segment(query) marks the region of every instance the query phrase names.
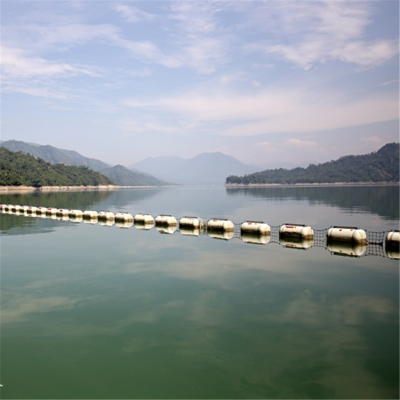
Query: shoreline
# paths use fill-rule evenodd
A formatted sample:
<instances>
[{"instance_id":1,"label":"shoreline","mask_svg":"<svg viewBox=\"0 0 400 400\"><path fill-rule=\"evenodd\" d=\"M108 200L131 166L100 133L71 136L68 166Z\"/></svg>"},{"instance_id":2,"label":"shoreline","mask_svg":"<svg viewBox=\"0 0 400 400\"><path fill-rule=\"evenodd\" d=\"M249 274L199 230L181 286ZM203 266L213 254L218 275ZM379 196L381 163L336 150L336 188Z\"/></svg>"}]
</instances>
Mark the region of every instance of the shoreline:
<instances>
[{"instance_id":1,"label":"shoreline","mask_svg":"<svg viewBox=\"0 0 400 400\"><path fill-rule=\"evenodd\" d=\"M127 188L143 188L166 187L171 187L167 185L163 186L128 186L110 185L88 186L44 186L40 187L24 186L0 186L0 193L4 193L11 192L13 193L18 192L45 192L58 191L56 192L65 191L75 191L98 190L115 190Z\"/></svg>"},{"instance_id":2,"label":"shoreline","mask_svg":"<svg viewBox=\"0 0 400 400\"><path fill-rule=\"evenodd\" d=\"M304 186L362 186L360 185L366 186L389 185L399 185L400 182L333 182L329 183L295 183L289 184L285 183L279 184L281 183L267 183L257 184L253 183L245 184L240 183L228 184L223 184L227 188L239 188L262 187L273 187Z\"/></svg>"}]
</instances>

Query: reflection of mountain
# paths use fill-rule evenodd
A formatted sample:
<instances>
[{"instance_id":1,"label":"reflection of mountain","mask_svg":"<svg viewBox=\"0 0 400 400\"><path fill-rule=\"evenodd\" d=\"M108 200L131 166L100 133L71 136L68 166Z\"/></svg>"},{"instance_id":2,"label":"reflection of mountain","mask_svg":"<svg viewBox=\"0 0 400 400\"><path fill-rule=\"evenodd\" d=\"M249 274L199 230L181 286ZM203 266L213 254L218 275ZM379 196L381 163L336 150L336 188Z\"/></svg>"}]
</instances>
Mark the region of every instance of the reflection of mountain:
<instances>
[{"instance_id":1,"label":"reflection of mountain","mask_svg":"<svg viewBox=\"0 0 400 400\"><path fill-rule=\"evenodd\" d=\"M241 195L257 197L274 200L287 200L291 199L309 201L311 205L321 203L347 210L355 212L367 212L374 213L385 219L395 220L399 219L399 187L396 185L391 186L387 185L381 186L329 186L307 187L255 187L251 188L235 187L230 187L226 189L228 195L232 196Z\"/></svg>"},{"instance_id":2,"label":"reflection of mountain","mask_svg":"<svg viewBox=\"0 0 400 400\"><path fill-rule=\"evenodd\" d=\"M60 192L40 192L18 193L1 195L1 203L10 204L60 208L77 209L84 210L93 209L97 211L113 208L121 209L125 206L153 196L163 189L138 189L134 190L100 191L82 191ZM27 233L23 230L18 228L32 227L28 233L41 233L53 230L56 221L51 221L39 218L29 218L20 216L4 214L0 214L0 234L22 234Z\"/></svg>"}]
</instances>

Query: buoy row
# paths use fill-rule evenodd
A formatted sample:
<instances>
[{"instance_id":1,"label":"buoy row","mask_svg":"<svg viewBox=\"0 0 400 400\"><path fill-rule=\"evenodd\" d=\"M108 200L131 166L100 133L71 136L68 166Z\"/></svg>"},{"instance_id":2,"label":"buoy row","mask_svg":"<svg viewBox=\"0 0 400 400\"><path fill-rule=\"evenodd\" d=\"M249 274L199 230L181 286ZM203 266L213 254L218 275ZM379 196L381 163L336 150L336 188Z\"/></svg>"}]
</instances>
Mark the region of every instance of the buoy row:
<instances>
[{"instance_id":1,"label":"buoy row","mask_svg":"<svg viewBox=\"0 0 400 400\"><path fill-rule=\"evenodd\" d=\"M179 228L181 235L198 236L206 232L208 236L216 239L229 240L235 236L235 226L233 222L227 219L213 218L206 222L195 216L184 216L178 222L176 218L167 214L162 214L154 218L150 214L140 213L134 215L124 212L119 212L115 214L109 211L73 210L53 208L0 204L0 211L35 217L48 218L93 224L99 224L105 226L115 225L121 228L129 228L134 225L137 229L148 230L154 227L161 233L172 234ZM332 254L359 257L365 253L367 244L367 235L365 231L357 227L333 226L327 230L326 244ZM279 227L279 243L287 248L306 250L314 245L314 231L310 226L296 223L286 223ZM240 226L240 237L246 243L263 245L270 243L271 226L262 221L245 221ZM387 233L385 240L385 250L390 258L400 259L400 232L396 230Z\"/></svg>"}]
</instances>

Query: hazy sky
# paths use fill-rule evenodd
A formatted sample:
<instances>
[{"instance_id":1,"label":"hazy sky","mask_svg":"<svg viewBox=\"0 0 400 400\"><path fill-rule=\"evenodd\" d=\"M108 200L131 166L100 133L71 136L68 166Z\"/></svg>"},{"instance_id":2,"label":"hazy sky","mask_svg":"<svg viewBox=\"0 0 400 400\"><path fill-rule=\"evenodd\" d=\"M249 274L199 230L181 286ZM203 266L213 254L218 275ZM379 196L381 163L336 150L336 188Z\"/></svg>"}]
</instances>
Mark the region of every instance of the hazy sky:
<instances>
[{"instance_id":1,"label":"hazy sky","mask_svg":"<svg viewBox=\"0 0 400 400\"><path fill-rule=\"evenodd\" d=\"M328 161L349 154L362 154L375 151L385 143L399 141L399 1L391 1L237 1L35 1L1 0L1 53L2 77L1 140L15 139L75 150L86 156L117 164L129 165L150 156L173 155L189 158L203 152L221 151L246 163L262 165L279 161L299 164Z\"/></svg>"}]
</instances>

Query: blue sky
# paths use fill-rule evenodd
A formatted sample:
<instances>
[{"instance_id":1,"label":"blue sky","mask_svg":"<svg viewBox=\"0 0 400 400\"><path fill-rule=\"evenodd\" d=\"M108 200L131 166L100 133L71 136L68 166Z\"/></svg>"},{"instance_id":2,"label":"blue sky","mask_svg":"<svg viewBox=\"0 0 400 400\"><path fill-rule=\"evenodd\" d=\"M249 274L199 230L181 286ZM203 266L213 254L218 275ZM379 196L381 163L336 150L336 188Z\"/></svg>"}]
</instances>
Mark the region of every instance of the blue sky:
<instances>
[{"instance_id":1,"label":"blue sky","mask_svg":"<svg viewBox=\"0 0 400 400\"><path fill-rule=\"evenodd\" d=\"M271 163L292 163L298 165L328 161L349 154L362 154L375 151L387 142L399 142L399 1L391 1L239 1L35 1L1 0L1 52L2 74L1 140L15 139L75 150L86 156L117 164L129 165L149 157L174 155L189 158L203 152L219 151L233 156L245 163L266 166Z\"/></svg>"}]
</instances>

